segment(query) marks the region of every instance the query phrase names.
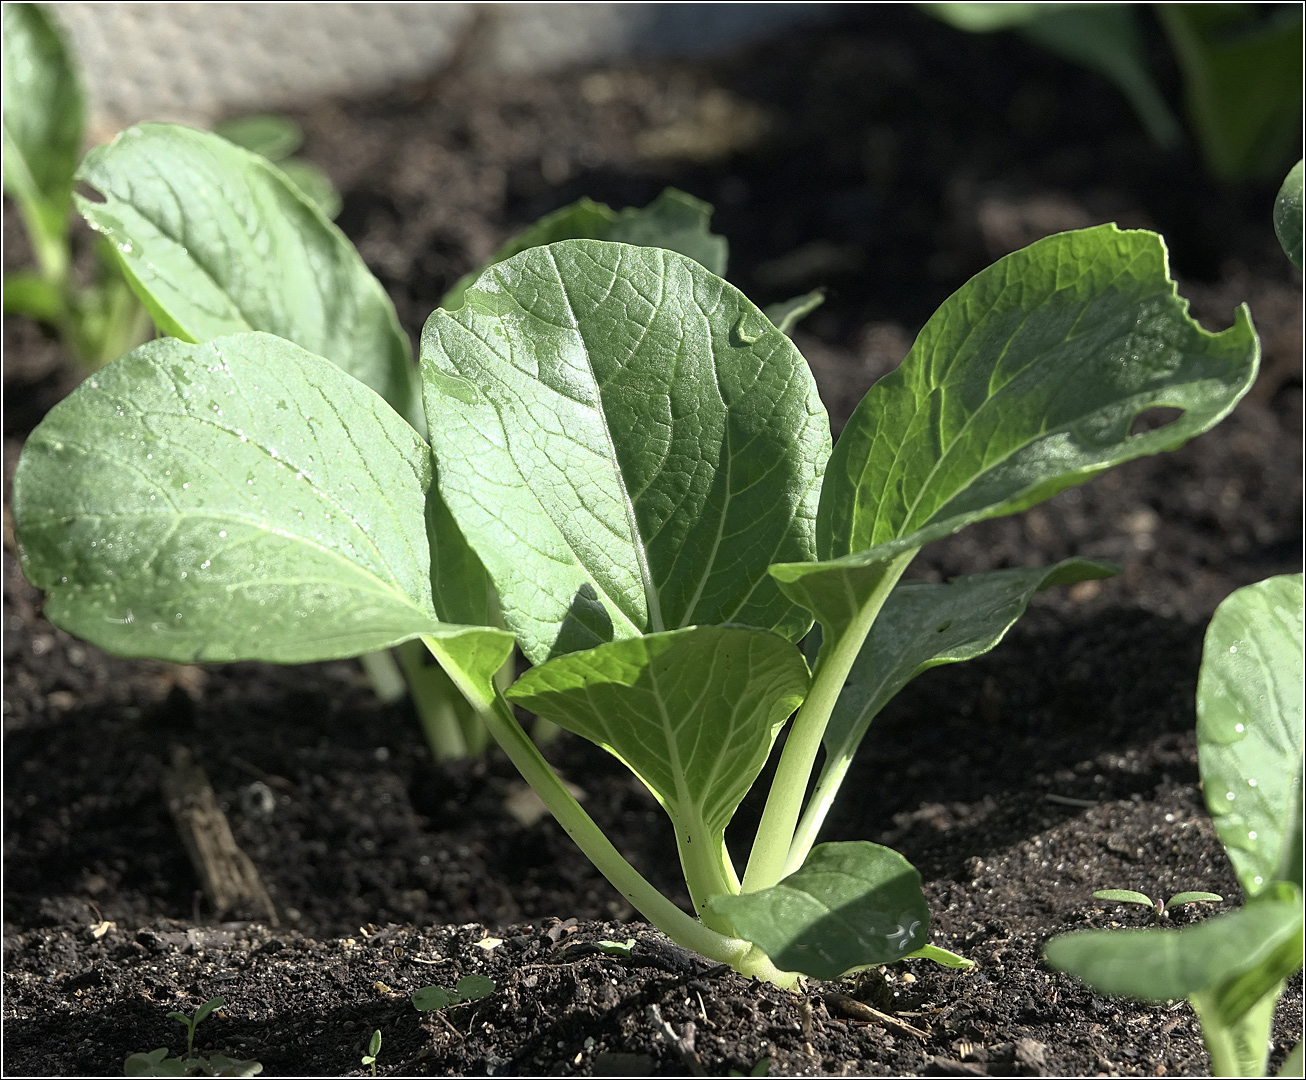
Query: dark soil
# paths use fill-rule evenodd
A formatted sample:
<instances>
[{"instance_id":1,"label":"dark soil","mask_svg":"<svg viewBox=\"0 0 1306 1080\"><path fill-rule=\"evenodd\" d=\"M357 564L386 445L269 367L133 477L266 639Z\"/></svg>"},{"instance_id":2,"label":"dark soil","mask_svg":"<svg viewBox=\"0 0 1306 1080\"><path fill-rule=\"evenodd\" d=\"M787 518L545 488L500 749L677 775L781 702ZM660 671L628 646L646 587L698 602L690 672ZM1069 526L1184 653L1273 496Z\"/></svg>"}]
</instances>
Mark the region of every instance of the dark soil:
<instances>
[{"instance_id":1,"label":"dark soil","mask_svg":"<svg viewBox=\"0 0 1306 1080\"><path fill-rule=\"evenodd\" d=\"M200 1027L199 1045L262 1062L266 1075L357 1074L370 1032L383 1030L382 1074L721 1075L770 1059L770 1074L1203 1075L1209 1067L1189 1005L1146 1006L1102 999L1042 965L1039 945L1059 930L1144 920L1090 900L1094 888L1213 889L1237 905L1240 891L1201 804L1192 703L1204 626L1216 604L1238 586L1301 567L1301 280L1279 253L1268 221L1274 186L1216 189L1188 149L1159 155L1109 85L1006 36L964 37L903 6L876 5L842 23L717 61L619 67L540 79L478 78L472 41L462 68L377 100L325 103L303 114L308 155L329 171L346 196L340 223L389 290L411 335L451 283L524 223L585 193L617 205L643 204L669 183L711 200L732 247L731 278L763 304L824 283L830 299L798 336L838 429L869 384L900 361L917 329L945 296L994 258L1047 233L1108 220L1164 232L1182 292L1208 328L1223 328L1246 300L1263 338L1263 373L1253 392L1222 425L1175 453L1127 465L1016 518L982 524L924 551L910 573L935 578L1085 555L1119 560L1120 576L1042 595L1000 648L978 661L927 672L878 718L824 837L892 843L923 872L937 941L979 962L967 974L907 961L837 987L920 1030L855 1019L816 982L802 996L747 981L680 950L643 925L548 817L527 826L507 809L522 786L505 760L441 767L431 761L408 705L380 706L352 661L288 669L249 663L200 668L116 659L51 627L17 566L6 504L4 589L5 1075L115 1074L128 1053L185 1044L167 1013L221 993L228 1004ZM158 790L171 746L187 746L207 771L240 843L258 867L280 915L279 927L213 918ZM656 885L685 902L670 827L654 801L618 764L579 739L563 738L548 753L616 844ZM75 380L60 351L33 323L4 320L5 480L26 434ZM493 996L432 1015L414 1012L406 994L474 971L498 982ZM1301 1036L1300 975L1279 1008L1271 1068ZM24 258L14 214L6 215L6 269ZM742 849L761 807L750 798L731 833ZM629 958L601 953L595 941L635 939Z\"/></svg>"}]
</instances>

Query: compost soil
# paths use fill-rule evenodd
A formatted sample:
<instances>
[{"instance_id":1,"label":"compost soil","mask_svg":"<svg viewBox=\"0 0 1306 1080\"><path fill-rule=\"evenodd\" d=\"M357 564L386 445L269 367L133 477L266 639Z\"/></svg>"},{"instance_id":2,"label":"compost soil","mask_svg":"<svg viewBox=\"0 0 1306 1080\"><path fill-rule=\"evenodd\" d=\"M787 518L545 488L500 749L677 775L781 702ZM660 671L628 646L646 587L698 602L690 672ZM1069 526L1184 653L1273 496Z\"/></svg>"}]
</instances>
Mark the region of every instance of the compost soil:
<instances>
[{"instance_id":1,"label":"compost soil","mask_svg":"<svg viewBox=\"0 0 1306 1080\"><path fill-rule=\"evenodd\" d=\"M828 301L797 333L838 431L867 387L900 360L921 323L954 288L995 258L1047 233L1109 220L1163 232L1182 293L1208 329L1229 326L1237 303L1249 302L1265 351L1258 385L1224 423L1176 452L1126 465L1015 518L982 524L925 549L908 575L933 579L1084 554L1120 561L1118 577L1045 593L991 655L921 675L877 719L824 836L891 843L921 870L933 914L932 939L978 962L964 973L913 960L795 993L748 981L680 950L641 922L545 814L531 821L530 801L506 760L434 764L407 704L378 705L353 661L287 668L251 663L198 667L116 659L51 627L17 565L7 502L4 539L4 1068L6 1075L113 1075L130 1052L185 1045L168 1013L221 994L227 1003L200 1027L196 1046L261 1062L265 1075L358 1074L371 1031L381 1030L380 1074L538 1074L1203 1075L1209 1067L1191 1007L1108 1001L1043 965L1040 944L1064 929L1146 922L1146 915L1091 901L1094 888L1218 891L1233 907L1241 894L1201 802L1192 705L1204 626L1218 602L1240 585L1301 568L1301 280L1278 251L1268 220L1274 183L1217 188L1189 148L1157 152L1111 86L1008 35L964 36L906 8L885 5L715 61L629 64L542 78L483 77L474 31L452 71L377 99L325 102L302 113L308 153L344 192L340 223L389 290L411 336L452 283L525 223L584 194L618 205L642 205L670 183L716 203L715 228L731 239L731 278L762 304L825 285ZM173 746L195 754L278 909L278 926L209 912L158 789ZM620 849L654 883L686 904L670 827L654 800L620 765L580 739L563 736L546 751ZM24 319L4 320L5 481L26 434L77 379L56 343ZM473 972L496 980L490 997L434 1013L416 1013L407 995ZM1301 1036L1300 975L1278 1008L1271 1068ZM26 257L12 212L5 218L6 268ZM761 812L752 796L730 831L737 850ZM1162 81L1176 79L1154 40ZM854 998L892 1018L858 1012Z\"/></svg>"}]
</instances>

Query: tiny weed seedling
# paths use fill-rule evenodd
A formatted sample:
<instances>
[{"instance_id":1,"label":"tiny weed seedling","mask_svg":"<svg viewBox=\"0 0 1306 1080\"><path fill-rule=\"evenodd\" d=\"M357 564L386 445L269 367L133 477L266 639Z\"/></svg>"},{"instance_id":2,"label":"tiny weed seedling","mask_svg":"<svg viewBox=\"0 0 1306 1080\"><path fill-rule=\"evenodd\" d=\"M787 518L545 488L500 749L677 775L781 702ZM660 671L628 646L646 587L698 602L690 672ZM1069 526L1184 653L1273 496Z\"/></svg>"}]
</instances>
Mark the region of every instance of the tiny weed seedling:
<instances>
[{"instance_id":1,"label":"tiny weed seedling","mask_svg":"<svg viewBox=\"0 0 1306 1080\"><path fill-rule=\"evenodd\" d=\"M419 1011L430 1011L439 1010L484 998L494 992L496 984L492 979L478 975L469 975L459 979L454 989L450 990L434 985L421 988L411 995L412 1004Z\"/></svg>"},{"instance_id":2,"label":"tiny weed seedling","mask_svg":"<svg viewBox=\"0 0 1306 1080\"><path fill-rule=\"evenodd\" d=\"M382 1043L382 1032L377 1028L371 1036L366 1053L361 1059L361 1064L365 1067L370 1067L371 1076L377 1076L377 1060Z\"/></svg>"},{"instance_id":3,"label":"tiny weed seedling","mask_svg":"<svg viewBox=\"0 0 1306 1080\"><path fill-rule=\"evenodd\" d=\"M1159 923L1166 913L1179 906L1201 902L1222 902L1224 898L1218 894L1197 891L1180 893L1172 896L1168 902L1158 898L1155 902L1140 891L1109 889L1096 891L1092 894L1095 899L1119 903L1134 904L1144 906L1152 910L1154 915L1154 923Z\"/></svg>"},{"instance_id":4,"label":"tiny weed seedling","mask_svg":"<svg viewBox=\"0 0 1306 1080\"><path fill-rule=\"evenodd\" d=\"M1273 1011L1288 977L1301 969L1303 946L1302 862L1303 680L1303 583L1301 574L1274 578L1237 590L1218 607L1206 635L1197 696L1199 767L1207 806L1248 901L1240 909L1179 929L1089 930L1058 936L1044 946L1050 966L1072 973L1100 992L1149 1000L1189 999L1199 1017L1214 1076L1265 1076ZM1141 893L1108 891L1094 894L1101 899L1151 903ZM1214 894L1190 893L1171 898L1170 904L1217 898ZM1300 1075L1300 1045L1281 1075Z\"/></svg>"},{"instance_id":5,"label":"tiny weed seedling","mask_svg":"<svg viewBox=\"0 0 1306 1080\"><path fill-rule=\"evenodd\" d=\"M206 132L144 124L88 155L77 175L105 198L77 205L118 247L139 295L171 337L145 345L100 371L54 409L28 439L14 477L14 517L24 573L47 593L51 621L116 653L192 662L249 659L291 663L357 656L401 645L426 651L562 826L636 909L683 947L784 986L917 955L960 966L968 962L929 943L929 912L916 870L898 853L870 842L815 842L856 751L878 712L916 673L992 650L1040 589L1111 575L1113 566L1084 558L933 583L900 580L919 548L978 521L1020 511L1127 460L1177 447L1225 417L1255 379L1259 347L1245 307L1226 332L1204 332L1175 293L1159 236L1108 225L1051 236L996 262L941 305L899 368L871 388L832 448L829 420L806 362L785 332L812 298L764 313L696 256L611 232L526 246L488 267L423 329L420 385L388 299L341 233L263 160ZM684 912L631 866L578 803L517 722L514 704L606 749L632 769L670 815L694 914ZM641 212L582 209L598 233L669 215L692 219L700 258L714 258L703 204L669 194ZM725 830L790 724L742 875ZM192 178L220 176L250 201L213 205ZM1137 414L1165 405L1179 414L1163 427L1134 433ZM535 666L505 689L503 670L515 647Z\"/></svg>"},{"instance_id":6,"label":"tiny weed seedling","mask_svg":"<svg viewBox=\"0 0 1306 1080\"><path fill-rule=\"evenodd\" d=\"M247 1077L261 1074L262 1065L255 1061L233 1059L219 1054L202 1057L194 1053L195 1032L198 1025L214 1011L225 1004L225 998L217 996L201 1004L190 1017L175 1010L166 1015L186 1028L187 1042L185 1057L179 1058L169 1057L167 1048L159 1048L148 1053L131 1054L124 1063L124 1074L128 1076L190 1076Z\"/></svg>"}]
</instances>

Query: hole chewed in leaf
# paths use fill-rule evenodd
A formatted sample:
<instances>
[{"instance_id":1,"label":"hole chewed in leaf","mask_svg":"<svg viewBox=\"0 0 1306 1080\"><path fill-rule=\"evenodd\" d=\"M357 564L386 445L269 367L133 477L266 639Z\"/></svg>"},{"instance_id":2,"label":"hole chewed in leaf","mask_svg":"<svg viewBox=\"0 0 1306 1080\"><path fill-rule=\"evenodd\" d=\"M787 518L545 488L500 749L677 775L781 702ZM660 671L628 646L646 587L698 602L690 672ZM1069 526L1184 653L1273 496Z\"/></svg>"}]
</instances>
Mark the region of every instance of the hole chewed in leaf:
<instances>
[{"instance_id":1,"label":"hole chewed in leaf","mask_svg":"<svg viewBox=\"0 0 1306 1080\"><path fill-rule=\"evenodd\" d=\"M1145 409L1136 415L1131 424L1129 433L1131 438L1165 427L1175 422L1184 415L1185 410L1176 407L1164 406L1155 406Z\"/></svg>"}]
</instances>

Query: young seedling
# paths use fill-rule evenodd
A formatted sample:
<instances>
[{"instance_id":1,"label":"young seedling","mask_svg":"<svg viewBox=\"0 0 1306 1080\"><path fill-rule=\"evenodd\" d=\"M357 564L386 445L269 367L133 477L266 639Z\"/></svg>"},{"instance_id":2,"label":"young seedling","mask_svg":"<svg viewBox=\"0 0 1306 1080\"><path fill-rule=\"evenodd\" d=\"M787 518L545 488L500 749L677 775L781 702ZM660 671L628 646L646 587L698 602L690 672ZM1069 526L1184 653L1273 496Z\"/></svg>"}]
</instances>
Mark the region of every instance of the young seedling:
<instances>
[{"instance_id":1,"label":"young seedling","mask_svg":"<svg viewBox=\"0 0 1306 1080\"><path fill-rule=\"evenodd\" d=\"M219 1054L204 1057L194 1054L195 1033L197 1026L216 1009L225 1004L225 998L217 996L201 1004L190 1017L176 1010L166 1014L187 1029L187 1052L183 1058L170 1058L166 1047L149 1052L129 1055L124 1064L124 1074L128 1076L191 1076L246 1077L258 1075L262 1070L262 1065L255 1061L233 1059Z\"/></svg>"},{"instance_id":2,"label":"young seedling","mask_svg":"<svg viewBox=\"0 0 1306 1080\"><path fill-rule=\"evenodd\" d=\"M370 1067L371 1076L377 1076L377 1060L382 1043L382 1035L380 1029L375 1029L371 1037L366 1053L361 1059L361 1064L365 1067Z\"/></svg>"},{"instance_id":3,"label":"young seedling","mask_svg":"<svg viewBox=\"0 0 1306 1080\"><path fill-rule=\"evenodd\" d=\"M26 575L47 592L50 620L113 651L193 662L254 658L287 663L346 657L420 640L564 828L632 905L679 944L784 986L914 955L967 963L931 944L919 874L896 852L867 842L815 843L828 809L874 716L916 673L993 649L1039 589L1112 574L1111 565L1080 559L935 583L899 581L918 548L982 519L1017 512L1124 461L1178 446L1222 419L1254 380L1259 348L1245 308L1222 334L1203 332L1176 294L1159 236L1105 226L1052 236L998 261L943 304L900 367L870 390L835 445L810 370L791 340L759 309L701 262L673 251L591 238L524 249L483 272L455 310L435 310L421 346L426 439L376 390L405 388L403 348L369 349L394 314L343 238L260 160L203 133L146 124L89 156L80 173L107 201L81 204L88 218L110 234L158 217L185 238L132 242L128 259L142 297L187 340L154 341L108 367L54 409L28 440L13 483L16 530ZM634 771L671 816L694 914L686 914L623 859L527 737L510 706L518 705L606 748ZM724 831L793 716L742 877ZM231 165L267 198L221 209L190 200L200 184L152 185L151 177L198 173ZM223 253L255 247L250 221L267 256L254 275L196 263L205 236ZM494 679L516 646L535 666L505 692ZM1133 418L1156 405L1179 411L1168 425L1134 435ZM310 346L246 329L255 315L280 334L313 332ZM798 644L816 621L822 638L812 667ZM306 245L321 272L306 278L295 269Z\"/></svg>"},{"instance_id":4,"label":"young seedling","mask_svg":"<svg viewBox=\"0 0 1306 1080\"><path fill-rule=\"evenodd\" d=\"M1109 889L1096 891L1092 894L1095 899L1119 903L1135 904L1147 907L1153 911L1153 922L1158 925L1167 912L1178 906L1201 902L1222 902L1224 898L1218 894L1197 891L1180 893L1172 896L1168 902L1158 898L1155 902L1139 891Z\"/></svg>"},{"instance_id":5,"label":"young seedling","mask_svg":"<svg viewBox=\"0 0 1306 1080\"><path fill-rule=\"evenodd\" d=\"M1303 681L1303 578L1299 574L1274 578L1237 590L1218 607L1206 635L1196 701L1199 765L1207 807L1248 900L1242 908L1177 930L1156 928L1082 931L1053 938L1044 949L1050 966L1074 974L1101 993L1151 1000L1189 998L1200 1020L1214 1076L1264 1076L1275 1005L1289 976L1301 969L1303 945L1302 863ZM1300 1071L1300 1046L1281 1076ZM1099 897L1125 900L1142 894L1110 892Z\"/></svg>"},{"instance_id":6,"label":"young seedling","mask_svg":"<svg viewBox=\"0 0 1306 1080\"><path fill-rule=\"evenodd\" d=\"M421 988L411 995L412 1004L418 1011L430 1011L439 1010L484 998L494 992L496 984L492 979L478 975L469 975L459 979L455 988L451 990L432 985Z\"/></svg>"}]
</instances>

